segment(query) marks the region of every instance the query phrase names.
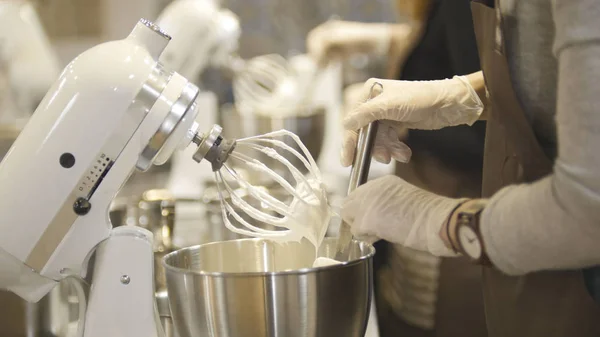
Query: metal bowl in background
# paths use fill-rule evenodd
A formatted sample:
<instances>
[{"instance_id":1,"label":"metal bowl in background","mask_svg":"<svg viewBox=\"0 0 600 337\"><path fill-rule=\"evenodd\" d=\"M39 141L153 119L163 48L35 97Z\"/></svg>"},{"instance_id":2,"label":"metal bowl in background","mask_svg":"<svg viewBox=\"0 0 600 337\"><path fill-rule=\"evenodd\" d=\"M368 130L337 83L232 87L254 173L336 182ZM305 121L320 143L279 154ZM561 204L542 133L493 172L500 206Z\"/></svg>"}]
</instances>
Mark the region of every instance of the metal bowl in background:
<instances>
[{"instance_id":1,"label":"metal bowl in background","mask_svg":"<svg viewBox=\"0 0 600 337\"><path fill-rule=\"evenodd\" d=\"M140 198L139 196L121 196L114 199L111 203L109 209L109 218L112 226L117 227L127 225L138 225L139 220L138 217L139 212L138 205Z\"/></svg>"},{"instance_id":2,"label":"metal bowl in background","mask_svg":"<svg viewBox=\"0 0 600 337\"><path fill-rule=\"evenodd\" d=\"M290 131L297 135L306 147L313 158L317 161L323 145L325 129L326 109L320 106L310 107L298 107L296 112L286 112L286 117L279 118L275 117L268 117L264 114L257 112L253 113L247 112L243 114L239 113L233 104L226 104L221 109L221 123L225 137L238 139L262 134L283 129ZM261 153L252 152L239 146L234 151L243 152L252 157L258 159L269 167L276 170L282 165L275 160ZM248 171L243 172L243 167L238 166L235 160L229 162L238 169L242 169L241 175L247 180L254 184L269 185L263 178ZM305 167L299 159L284 152L280 152L297 168L302 172L306 172ZM293 148L301 153L300 148L288 137L280 138Z\"/></svg>"},{"instance_id":3,"label":"metal bowl in background","mask_svg":"<svg viewBox=\"0 0 600 337\"><path fill-rule=\"evenodd\" d=\"M349 262L339 265L311 269L315 256L314 246L307 242L278 243L260 239L242 239L232 241L218 242L182 249L169 254L162 260L166 271L170 306L174 325L179 337L209 336L214 337L329 337L334 336L363 337L366 330L371 300L372 274L372 259L375 251L372 245L357 241L352 241ZM336 238L327 238L322 245L319 256L331 257L335 255Z\"/></svg>"},{"instance_id":4,"label":"metal bowl in background","mask_svg":"<svg viewBox=\"0 0 600 337\"><path fill-rule=\"evenodd\" d=\"M224 224L220 198L215 181L204 182L204 195L202 199L192 199L174 198L169 191L161 189L146 190L141 196L123 197L117 198L111 203L109 214L113 227L125 225L139 226L150 230L154 235L155 273L155 281L156 291L166 290L166 282L161 261L163 256L180 247L203 244L212 242L239 239L248 237L230 231ZM272 212L267 206L243 194L237 194L256 208L266 213ZM258 227L271 230L278 230L273 226L267 226L251 218L244 213L239 212L244 219ZM284 189L269 189L268 193L274 197L284 201L284 197L290 195ZM225 199L229 198L225 190L222 194ZM233 206L237 211L237 206Z\"/></svg>"},{"instance_id":5,"label":"metal bowl in background","mask_svg":"<svg viewBox=\"0 0 600 337\"><path fill-rule=\"evenodd\" d=\"M173 237L175 222L175 206L176 200L169 191L162 189L152 189L146 191L140 196L120 197L113 200L109 209L109 217L113 227L128 225L133 226L138 226L147 229L153 233L153 247L155 262L154 273L155 271L155 287L157 292L166 289L166 284L164 272L161 262L163 256L175 249L173 242Z\"/></svg>"}]
</instances>

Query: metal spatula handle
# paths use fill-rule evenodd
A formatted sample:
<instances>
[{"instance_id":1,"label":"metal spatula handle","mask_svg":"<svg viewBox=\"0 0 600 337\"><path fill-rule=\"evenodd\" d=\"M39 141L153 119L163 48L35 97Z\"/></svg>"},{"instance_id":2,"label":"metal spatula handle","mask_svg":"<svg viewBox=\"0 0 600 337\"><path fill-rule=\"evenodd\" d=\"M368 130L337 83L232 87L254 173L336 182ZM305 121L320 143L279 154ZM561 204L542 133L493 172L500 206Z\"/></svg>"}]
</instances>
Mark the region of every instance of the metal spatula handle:
<instances>
[{"instance_id":1,"label":"metal spatula handle","mask_svg":"<svg viewBox=\"0 0 600 337\"><path fill-rule=\"evenodd\" d=\"M357 145L352 165L348 190L349 194L367 181L369 173L370 167L372 150L375 142L379 122L375 121L360 129L359 131ZM350 250L350 244L353 238L350 227L351 226L342 220L340 227L335 259L339 261L348 261ZM383 87L381 83L375 82L370 89L369 99L374 98L383 91Z\"/></svg>"}]
</instances>

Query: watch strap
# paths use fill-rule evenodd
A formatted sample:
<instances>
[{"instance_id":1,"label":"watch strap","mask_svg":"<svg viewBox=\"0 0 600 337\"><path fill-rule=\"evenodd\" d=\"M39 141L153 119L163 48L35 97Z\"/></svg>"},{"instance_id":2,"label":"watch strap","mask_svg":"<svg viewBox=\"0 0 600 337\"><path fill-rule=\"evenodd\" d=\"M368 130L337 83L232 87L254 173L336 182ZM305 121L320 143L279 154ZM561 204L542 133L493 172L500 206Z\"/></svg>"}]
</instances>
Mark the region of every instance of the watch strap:
<instances>
[{"instance_id":1,"label":"watch strap","mask_svg":"<svg viewBox=\"0 0 600 337\"><path fill-rule=\"evenodd\" d=\"M468 201L463 204L456 210L458 213L455 219L455 223L451 229L454 235L453 237L457 242L453 242L453 247L456 246L463 255L467 255L460 242L458 234L460 227L467 226L472 229L478 238L481 249L481 254L479 258L474 260L475 263L486 265L491 265L491 262L486 252L485 243L482 236L480 226L480 220L481 214L487 204L487 199L474 199Z\"/></svg>"},{"instance_id":2,"label":"watch strap","mask_svg":"<svg viewBox=\"0 0 600 337\"><path fill-rule=\"evenodd\" d=\"M453 228L451 225L454 213L466 202L469 200L464 200L456 205L451 211L446 224L446 236L450 245L450 249L455 253L459 253L460 251L452 238L450 234L451 234L451 228Z\"/></svg>"}]
</instances>

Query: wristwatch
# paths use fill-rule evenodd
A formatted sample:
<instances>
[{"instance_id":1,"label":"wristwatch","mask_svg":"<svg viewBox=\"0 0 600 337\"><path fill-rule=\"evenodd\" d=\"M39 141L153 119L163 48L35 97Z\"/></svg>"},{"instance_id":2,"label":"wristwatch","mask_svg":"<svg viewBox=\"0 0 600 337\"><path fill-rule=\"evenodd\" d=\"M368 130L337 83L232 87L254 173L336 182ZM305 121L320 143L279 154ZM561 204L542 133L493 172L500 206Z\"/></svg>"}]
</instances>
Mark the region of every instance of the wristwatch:
<instances>
[{"instance_id":1,"label":"wristwatch","mask_svg":"<svg viewBox=\"0 0 600 337\"><path fill-rule=\"evenodd\" d=\"M489 264L490 262L487 256L480 229L480 216L488 201L484 199L475 199L465 203L464 206L459 208L458 213L454 227L454 238L457 244L457 248L463 255L467 256L477 263Z\"/></svg>"}]
</instances>

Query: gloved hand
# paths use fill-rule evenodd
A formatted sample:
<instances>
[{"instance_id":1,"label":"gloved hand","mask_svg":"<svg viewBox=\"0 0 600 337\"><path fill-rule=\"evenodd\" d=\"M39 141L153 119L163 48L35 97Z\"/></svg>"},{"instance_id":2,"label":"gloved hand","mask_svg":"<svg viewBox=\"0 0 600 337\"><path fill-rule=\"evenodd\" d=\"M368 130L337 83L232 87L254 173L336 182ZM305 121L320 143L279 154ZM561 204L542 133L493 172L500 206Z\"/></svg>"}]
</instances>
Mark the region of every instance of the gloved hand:
<instances>
[{"instance_id":1,"label":"gloved hand","mask_svg":"<svg viewBox=\"0 0 600 337\"><path fill-rule=\"evenodd\" d=\"M406 138L408 130L393 123L382 122L379 126L374 147L372 153L373 158L381 163L388 164L392 158L400 162L408 162L412 154L411 149L399 140ZM343 166L351 166L357 142L358 132L354 130L346 130L344 136L344 142L342 148L341 158ZM361 98L363 87L363 83L357 83L349 86L344 90L344 113L348 115L357 104Z\"/></svg>"},{"instance_id":2,"label":"gloved hand","mask_svg":"<svg viewBox=\"0 0 600 337\"><path fill-rule=\"evenodd\" d=\"M357 237L376 237L411 248L424 251L440 256L456 256L454 252L445 245L440 236L440 230L455 207L464 200L454 199L440 196L411 185L399 177L389 175L370 181L359 187L348 196L343 204L341 213L343 220L351 225L353 235Z\"/></svg>"},{"instance_id":3,"label":"gloved hand","mask_svg":"<svg viewBox=\"0 0 600 337\"><path fill-rule=\"evenodd\" d=\"M338 57L346 57L354 53L360 52L369 53L370 55L381 56L388 53L392 39L396 41L408 40L413 31L413 26L406 24L366 23L344 21L328 21L313 29L307 36L307 49L309 54L320 64L331 58ZM407 43L407 46L413 44Z\"/></svg>"},{"instance_id":4,"label":"gloved hand","mask_svg":"<svg viewBox=\"0 0 600 337\"><path fill-rule=\"evenodd\" d=\"M411 149L399 139L405 139L409 130L394 123L389 123L384 121L379 123L376 137L371 154L374 159L379 162L385 164L389 164L392 158L399 162L408 163L412 154ZM351 166L358 140L358 132L353 130L345 130L341 153L341 164L345 167Z\"/></svg>"},{"instance_id":5,"label":"gloved hand","mask_svg":"<svg viewBox=\"0 0 600 337\"><path fill-rule=\"evenodd\" d=\"M382 132L388 132L392 128L398 130L403 128L432 130L463 124L471 125L477 120L483 111L483 104L466 78L461 76L456 76L451 79L428 81L406 81L371 79L365 82L361 93L358 98L359 102L352 112L346 116L343 122L344 128L349 131L357 130L373 121L380 120L384 121L380 127ZM343 143L342 156L342 164L347 164L351 162L356 146L356 138L353 133L347 132ZM400 145L399 140L388 135L386 143L377 142L375 146L384 146L392 153L398 150L393 147L405 147L404 143ZM377 96L369 100L371 87L375 81L383 85L383 92Z\"/></svg>"}]
</instances>

